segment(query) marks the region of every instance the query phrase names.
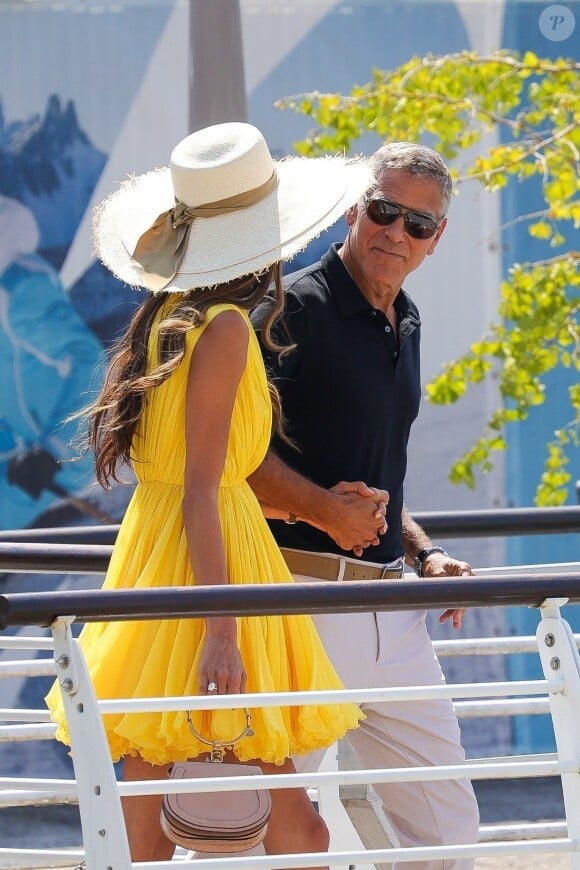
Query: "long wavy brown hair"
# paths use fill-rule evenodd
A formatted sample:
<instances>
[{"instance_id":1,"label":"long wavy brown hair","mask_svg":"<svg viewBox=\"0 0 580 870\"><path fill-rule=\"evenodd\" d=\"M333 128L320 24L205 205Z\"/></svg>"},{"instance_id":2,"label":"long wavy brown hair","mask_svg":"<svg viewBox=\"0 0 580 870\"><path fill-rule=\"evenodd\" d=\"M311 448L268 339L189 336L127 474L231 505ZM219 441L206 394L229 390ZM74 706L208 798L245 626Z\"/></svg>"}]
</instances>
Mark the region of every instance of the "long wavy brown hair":
<instances>
[{"instance_id":1,"label":"long wavy brown hair","mask_svg":"<svg viewBox=\"0 0 580 870\"><path fill-rule=\"evenodd\" d=\"M261 301L273 283L275 290L274 300L262 329L262 342L269 349L283 354L292 348L278 344L272 337L272 329L284 308L281 266L278 262L260 275L249 275L212 288L194 289L185 294L159 326L158 366L147 372L147 349L152 326L157 313L168 297L168 293L151 294L132 318L126 331L113 346L103 385L98 397L82 414L88 422L88 447L93 451L97 478L103 489L109 489L113 480L119 482L118 465L130 462L131 446L136 427L144 410L146 393L162 384L182 362L185 353L186 333L204 322L208 308L217 303L230 302L245 310L251 310ZM284 440L290 443L283 430L283 420L279 395L274 385L268 383L273 411L273 428Z\"/></svg>"}]
</instances>

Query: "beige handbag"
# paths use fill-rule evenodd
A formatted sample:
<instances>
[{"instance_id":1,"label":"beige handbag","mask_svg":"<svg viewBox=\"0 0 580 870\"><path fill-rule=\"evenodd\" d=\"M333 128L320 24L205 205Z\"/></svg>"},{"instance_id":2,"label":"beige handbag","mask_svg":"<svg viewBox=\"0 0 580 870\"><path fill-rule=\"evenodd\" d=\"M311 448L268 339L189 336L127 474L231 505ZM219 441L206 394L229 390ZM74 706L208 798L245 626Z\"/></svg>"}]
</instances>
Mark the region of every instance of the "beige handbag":
<instances>
[{"instance_id":1,"label":"beige handbag","mask_svg":"<svg viewBox=\"0 0 580 870\"><path fill-rule=\"evenodd\" d=\"M268 821L271 813L271 797L269 791L262 789L249 790L166 794L163 798L161 813L161 829L170 840L188 850L222 853L230 853L248 850L261 842L266 834ZM242 764L223 763L225 750L232 747L244 737L253 733L250 726L251 719L249 710L245 709L246 725L242 733L231 742L207 741L194 728L188 711L187 716L189 728L197 739L211 747L210 759L200 762L178 762L173 765L169 774L171 779L248 776L262 774L261 767Z\"/></svg>"}]
</instances>

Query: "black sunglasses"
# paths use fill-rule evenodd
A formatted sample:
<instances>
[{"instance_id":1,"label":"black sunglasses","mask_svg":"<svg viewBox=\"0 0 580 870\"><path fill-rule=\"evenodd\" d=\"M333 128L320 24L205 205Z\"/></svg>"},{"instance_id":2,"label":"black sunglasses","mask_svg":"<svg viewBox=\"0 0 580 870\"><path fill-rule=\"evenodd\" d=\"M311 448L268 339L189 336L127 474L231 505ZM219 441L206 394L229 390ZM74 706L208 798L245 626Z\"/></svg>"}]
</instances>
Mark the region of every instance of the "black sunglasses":
<instances>
[{"instance_id":1,"label":"black sunglasses","mask_svg":"<svg viewBox=\"0 0 580 870\"><path fill-rule=\"evenodd\" d=\"M365 203L366 213L370 220L379 225L386 226L393 224L402 215L404 222L404 229L411 237L424 240L432 237L440 227L444 219L437 220L430 216L414 210L405 208L396 203L382 197L365 197Z\"/></svg>"}]
</instances>

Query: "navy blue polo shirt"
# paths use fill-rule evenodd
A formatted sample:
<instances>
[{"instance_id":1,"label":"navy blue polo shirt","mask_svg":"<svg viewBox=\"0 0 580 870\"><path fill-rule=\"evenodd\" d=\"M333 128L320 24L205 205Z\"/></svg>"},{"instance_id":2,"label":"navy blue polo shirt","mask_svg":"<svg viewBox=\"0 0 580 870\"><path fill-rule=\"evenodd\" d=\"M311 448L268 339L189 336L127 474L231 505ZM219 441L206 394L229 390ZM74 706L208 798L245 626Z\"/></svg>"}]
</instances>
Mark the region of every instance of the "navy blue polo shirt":
<instances>
[{"instance_id":1,"label":"navy blue polo shirt","mask_svg":"<svg viewBox=\"0 0 580 870\"><path fill-rule=\"evenodd\" d=\"M402 556L401 515L409 433L420 404L420 319L416 306L402 289L394 302L400 328L398 341L383 311L375 310L359 290L338 255L337 246L332 246L319 263L286 277L285 315L275 334L283 344L296 343L296 347L279 361L277 354L262 348L268 373L280 392L287 433L299 448L293 449L275 437L273 448L284 461L306 477L326 488L340 481L360 481L389 491L388 528L379 545L362 555L380 563ZM329 536L306 523L289 525L281 521L269 521L278 545L312 551L344 553ZM258 334L269 304L266 299L251 316Z\"/></svg>"}]
</instances>

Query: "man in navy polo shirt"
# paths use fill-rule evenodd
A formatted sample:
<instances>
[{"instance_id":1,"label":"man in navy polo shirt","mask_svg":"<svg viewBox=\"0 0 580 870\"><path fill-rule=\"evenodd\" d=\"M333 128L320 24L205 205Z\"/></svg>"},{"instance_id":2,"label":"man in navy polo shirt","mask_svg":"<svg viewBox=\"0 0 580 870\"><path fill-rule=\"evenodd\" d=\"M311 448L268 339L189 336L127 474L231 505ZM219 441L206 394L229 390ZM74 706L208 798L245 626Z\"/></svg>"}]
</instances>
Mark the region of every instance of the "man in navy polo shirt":
<instances>
[{"instance_id":1,"label":"man in navy polo shirt","mask_svg":"<svg viewBox=\"0 0 580 870\"><path fill-rule=\"evenodd\" d=\"M287 277L286 309L277 339L294 347L280 358L264 349L265 365L280 394L287 432L295 447L278 439L251 481L260 501L286 517L270 524L297 581L367 580L402 576L404 561L425 577L472 574L470 566L434 546L403 504L408 437L420 403L420 320L418 310L402 286L408 275L433 253L444 230L451 194L451 179L444 161L430 148L409 143L389 143L378 150L370 160L376 183L346 215L348 234L342 247L332 246L319 263ZM326 648L347 688L439 684L444 680L426 628L424 611L324 614L313 617ZM465 760L458 723L450 700L362 705L367 719L347 737L365 767L378 768L460 764ZM466 780L374 785L402 846L476 843L479 817L471 784ZM371 532L366 523L351 527L335 493L367 507L367 517L376 516ZM405 862L406 870L466 870L473 867L472 859ZM439 617L460 628L463 610L451 608ZM253 320L258 333L268 302L254 311ZM388 491L386 531L380 511Z\"/></svg>"}]
</instances>

